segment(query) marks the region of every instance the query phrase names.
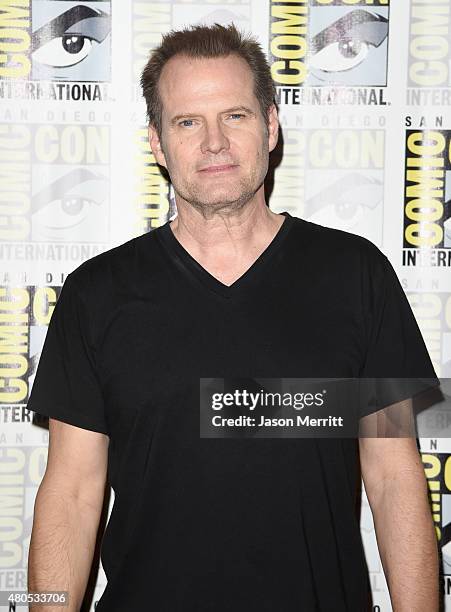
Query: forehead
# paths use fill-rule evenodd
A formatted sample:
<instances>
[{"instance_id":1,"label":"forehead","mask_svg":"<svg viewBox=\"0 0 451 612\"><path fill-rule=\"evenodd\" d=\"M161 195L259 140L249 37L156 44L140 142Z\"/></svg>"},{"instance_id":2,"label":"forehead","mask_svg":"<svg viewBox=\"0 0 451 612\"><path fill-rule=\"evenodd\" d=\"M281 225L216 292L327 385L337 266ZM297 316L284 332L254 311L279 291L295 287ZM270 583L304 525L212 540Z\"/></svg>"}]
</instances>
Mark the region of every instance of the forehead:
<instances>
[{"instance_id":1,"label":"forehead","mask_svg":"<svg viewBox=\"0 0 451 612\"><path fill-rule=\"evenodd\" d=\"M192 58L180 55L172 58L167 62L162 71L159 82L159 91L164 108L170 109L184 107L180 110L201 102L205 104L224 101L236 103L257 103L254 93L254 81L252 72L246 61L235 55L216 58Z\"/></svg>"}]
</instances>

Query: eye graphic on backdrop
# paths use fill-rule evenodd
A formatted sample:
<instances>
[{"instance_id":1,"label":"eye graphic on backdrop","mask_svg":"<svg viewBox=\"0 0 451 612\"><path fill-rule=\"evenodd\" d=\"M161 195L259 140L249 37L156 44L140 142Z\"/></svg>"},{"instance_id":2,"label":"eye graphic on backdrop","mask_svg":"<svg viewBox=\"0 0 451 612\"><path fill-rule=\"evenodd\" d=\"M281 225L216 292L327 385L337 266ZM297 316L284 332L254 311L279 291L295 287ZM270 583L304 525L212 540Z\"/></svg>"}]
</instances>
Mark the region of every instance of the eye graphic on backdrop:
<instances>
[{"instance_id":1,"label":"eye graphic on backdrop","mask_svg":"<svg viewBox=\"0 0 451 612\"><path fill-rule=\"evenodd\" d=\"M309 221L347 231L361 233L365 226L372 226L367 216L376 212L383 199L383 185L381 181L375 178L370 178L362 174L353 172L343 177L322 189L312 197L306 200L304 212L305 216Z\"/></svg>"},{"instance_id":2,"label":"eye graphic on backdrop","mask_svg":"<svg viewBox=\"0 0 451 612\"><path fill-rule=\"evenodd\" d=\"M94 49L102 43L109 34L111 26L110 15L101 11L93 9L87 6L77 5L56 17L35 31L32 36L32 57L34 66L38 64L54 68L66 68L75 66L81 63L92 53Z\"/></svg>"},{"instance_id":3,"label":"eye graphic on backdrop","mask_svg":"<svg viewBox=\"0 0 451 612\"><path fill-rule=\"evenodd\" d=\"M106 211L102 211L102 204L108 196L108 178L104 176L83 168L72 171L59 178L34 195L32 199L33 229L35 239L67 240L72 239L74 235L83 240L87 237L86 231L92 231L94 227L100 242L102 230L98 223L106 220Z\"/></svg>"},{"instance_id":4,"label":"eye graphic on backdrop","mask_svg":"<svg viewBox=\"0 0 451 612\"><path fill-rule=\"evenodd\" d=\"M361 64L367 57L372 47L378 47L388 36L388 20L383 16L363 10L353 10L342 17L321 31L311 39L310 46L309 69L330 73L349 71Z\"/></svg>"},{"instance_id":5,"label":"eye graphic on backdrop","mask_svg":"<svg viewBox=\"0 0 451 612\"><path fill-rule=\"evenodd\" d=\"M35 61L55 67L63 67L75 65L84 60L89 54L94 44L99 44L88 38L77 35L58 37L44 45L34 53L34 57Z\"/></svg>"}]
</instances>

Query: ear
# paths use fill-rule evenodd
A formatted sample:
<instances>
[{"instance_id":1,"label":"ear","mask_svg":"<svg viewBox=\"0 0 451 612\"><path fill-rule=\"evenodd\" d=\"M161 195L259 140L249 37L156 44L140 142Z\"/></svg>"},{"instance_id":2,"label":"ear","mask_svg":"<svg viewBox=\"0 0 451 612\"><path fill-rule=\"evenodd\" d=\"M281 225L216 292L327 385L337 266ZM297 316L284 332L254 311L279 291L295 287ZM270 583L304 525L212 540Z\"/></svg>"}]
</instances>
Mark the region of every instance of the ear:
<instances>
[{"instance_id":1,"label":"ear","mask_svg":"<svg viewBox=\"0 0 451 612\"><path fill-rule=\"evenodd\" d=\"M276 146L278 141L279 127L279 123L276 105L274 103L270 108L268 112L268 121L269 143L269 151L271 152Z\"/></svg>"},{"instance_id":2,"label":"ear","mask_svg":"<svg viewBox=\"0 0 451 612\"><path fill-rule=\"evenodd\" d=\"M157 133L157 131L153 125L148 125L148 134L150 147L155 158L158 164L165 167L167 170L167 165L164 153L162 147L161 142Z\"/></svg>"}]
</instances>

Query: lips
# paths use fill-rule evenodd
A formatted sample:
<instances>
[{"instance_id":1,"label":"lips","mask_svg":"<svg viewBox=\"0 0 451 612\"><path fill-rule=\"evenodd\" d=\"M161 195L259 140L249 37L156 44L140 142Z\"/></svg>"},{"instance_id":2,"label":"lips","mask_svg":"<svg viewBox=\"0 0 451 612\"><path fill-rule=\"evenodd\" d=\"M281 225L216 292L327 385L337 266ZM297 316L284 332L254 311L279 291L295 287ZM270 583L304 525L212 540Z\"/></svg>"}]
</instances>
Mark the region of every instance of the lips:
<instances>
[{"instance_id":1,"label":"lips","mask_svg":"<svg viewBox=\"0 0 451 612\"><path fill-rule=\"evenodd\" d=\"M215 165L209 166L200 170L199 171L199 172L206 173L211 173L224 172L229 171L237 167L236 165L232 164L224 164L222 165Z\"/></svg>"}]
</instances>

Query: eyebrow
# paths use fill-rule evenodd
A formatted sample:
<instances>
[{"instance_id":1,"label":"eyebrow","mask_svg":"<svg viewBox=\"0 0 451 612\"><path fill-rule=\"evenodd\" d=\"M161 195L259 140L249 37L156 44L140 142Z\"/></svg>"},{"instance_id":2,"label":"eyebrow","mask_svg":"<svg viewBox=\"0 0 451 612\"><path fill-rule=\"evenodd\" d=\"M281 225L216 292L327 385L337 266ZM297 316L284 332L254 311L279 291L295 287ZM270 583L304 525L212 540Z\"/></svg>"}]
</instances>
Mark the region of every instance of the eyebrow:
<instances>
[{"instance_id":1,"label":"eyebrow","mask_svg":"<svg viewBox=\"0 0 451 612\"><path fill-rule=\"evenodd\" d=\"M237 106L221 111L221 114L234 112L239 111L243 111L255 117L255 112L249 108L245 106ZM197 117L201 115L194 113L183 113L185 114L180 114L173 117L170 122L171 125L175 125L179 120L184 119Z\"/></svg>"},{"instance_id":2,"label":"eyebrow","mask_svg":"<svg viewBox=\"0 0 451 612\"><path fill-rule=\"evenodd\" d=\"M369 11L361 9L355 9L329 25L313 37L310 42L312 53L317 53L330 44L348 38L353 35L377 47L383 42L387 35L388 29L388 20L384 16L377 13L370 13Z\"/></svg>"}]
</instances>

